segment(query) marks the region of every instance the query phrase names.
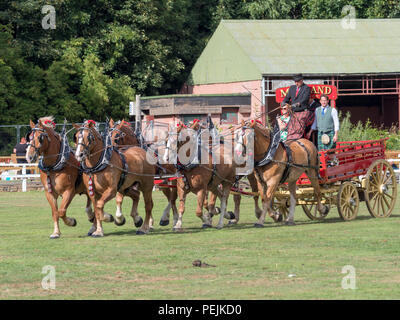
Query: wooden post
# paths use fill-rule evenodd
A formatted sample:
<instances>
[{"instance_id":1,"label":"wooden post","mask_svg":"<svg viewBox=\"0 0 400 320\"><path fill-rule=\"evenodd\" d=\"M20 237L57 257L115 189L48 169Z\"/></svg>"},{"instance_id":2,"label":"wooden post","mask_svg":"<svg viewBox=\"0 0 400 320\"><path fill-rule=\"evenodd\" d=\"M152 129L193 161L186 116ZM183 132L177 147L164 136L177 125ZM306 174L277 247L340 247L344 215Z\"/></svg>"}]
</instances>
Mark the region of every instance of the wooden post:
<instances>
[{"instance_id":1,"label":"wooden post","mask_svg":"<svg viewBox=\"0 0 400 320\"><path fill-rule=\"evenodd\" d=\"M135 108L135 128L139 128L140 132L141 130L141 112L140 99L140 95L136 95Z\"/></svg>"}]
</instances>

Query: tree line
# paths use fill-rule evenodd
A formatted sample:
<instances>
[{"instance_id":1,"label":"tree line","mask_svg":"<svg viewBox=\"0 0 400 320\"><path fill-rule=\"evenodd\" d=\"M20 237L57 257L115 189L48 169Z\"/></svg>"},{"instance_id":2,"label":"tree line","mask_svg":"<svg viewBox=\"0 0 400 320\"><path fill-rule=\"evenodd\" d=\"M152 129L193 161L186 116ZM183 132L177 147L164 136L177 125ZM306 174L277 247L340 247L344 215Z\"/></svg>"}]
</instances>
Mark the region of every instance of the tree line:
<instances>
[{"instance_id":1,"label":"tree line","mask_svg":"<svg viewBox=\"0 0 400 320\"><path fill-rule=\"evenodd\" d=\"M69 121L79 121L90 118L103 121L107 115L117 119L127 116L129 102L134 99L135 94L148 95L170 94L177 93L189 75L190 71L221 19L324 19L339 18L343 16L343 7L349 5L354 6L357 18L391 18L400 17L400 1L396 0L44 0L0 0L0 124L22 124L45 115L53 115L58 123L65 118ZM43 5L52 5L55 10L55 29L44 29L41 24L45 16L42 12ZM1 134L0 139L8 139L7 135Z\"/></svg>"}]
</instances>

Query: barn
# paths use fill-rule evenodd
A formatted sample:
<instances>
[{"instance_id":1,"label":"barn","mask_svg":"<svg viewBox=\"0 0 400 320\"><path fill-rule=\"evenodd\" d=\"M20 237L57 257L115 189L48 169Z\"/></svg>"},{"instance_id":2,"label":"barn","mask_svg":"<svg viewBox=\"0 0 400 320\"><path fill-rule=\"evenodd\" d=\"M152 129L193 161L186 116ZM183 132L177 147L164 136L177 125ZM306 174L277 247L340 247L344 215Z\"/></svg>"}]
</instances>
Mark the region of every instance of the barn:
<instances>
[{"instance_id":1,"label":"barn","mask_svg":"<svg viewBox=\"0 0 400 320\"><path fill-rule=\"evenodd\" d=\"M354 28L350 28L340 20L222 20L195 64L188 79L177 98L169 97L169 108L162 108L162 97L147 97L144 106L148 113L165 120L173 116L183 119L190 119L189 113L199 118L211 112L214 120L230 123L236 123L242 119L258 112L269 112L278 106L275 100L275 89L281 87L293 84L292 74L303 73L306 83L325 84L335 85L338 89L338 98L335 103L339 111L345 112L350 111L352 122L371 120L373 124L388 127L400 124L400 19L356 19ZM174 108L174 103L184 98L188 101L185 108ZM241 102L232 103L240 97ZM247 106L243 103L247 96ZM165 114L168 109L173 113Z\"/></svg>"}]
</instances>

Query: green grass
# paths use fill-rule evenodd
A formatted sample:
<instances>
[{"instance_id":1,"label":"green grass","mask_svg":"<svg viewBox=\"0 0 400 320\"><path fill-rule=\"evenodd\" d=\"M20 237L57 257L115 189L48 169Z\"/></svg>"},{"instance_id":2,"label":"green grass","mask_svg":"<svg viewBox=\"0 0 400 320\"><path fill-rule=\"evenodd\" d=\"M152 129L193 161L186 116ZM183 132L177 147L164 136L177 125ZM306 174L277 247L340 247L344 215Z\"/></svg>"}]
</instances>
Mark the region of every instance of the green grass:
<instances>
[{"instance_id":1,"label":"green grass","mask_svg":"<svg viewBox=\"0 0 400 320\"><path fill-rule=\"evenodd\" d=\"M195 203L193 194L188 198L186 212L183 219L184 233L173 233L170 226L160 228L158 224L165 201L160 191L154 193L155 208L153 212L155 220L155 230L147 236L135 236L136 230L129 215L130 199L124 201L124 212L128 223L121 227L104 223L105 237L96 239L85 236L90 226L84 213L85 197L76 197L71 204L68 215L77 219L78 225L72 229L60 223L62 235L60 239L48 240L53 227L49 206L42 192L0 193L0 299L400 299L399 283L400 225L399 205L390 217L385 219L371 218L364 203L360 203L359 217L354 221L344 222L339 219L336 208L332 209L324 222L311 222L303 213L301 207L297 208L295 218L297 225L290 227L274 224L269 218L264 229L254 229L253 199L243 197L241 220L237 226L226 227L222 230L211 229L201 230L201 221L194 215ZM46 264L56 267L56 290L41 289L42 269ZM356 267L356 290L342 290L342 269L346 264ZM208 268L193 267L192 262L195 258L217 266ZM114 214L115 202L111 200L106 207L107 211ZM143 204L141 200L140 211L143 217Z\"/></svg>"}]
</instances>

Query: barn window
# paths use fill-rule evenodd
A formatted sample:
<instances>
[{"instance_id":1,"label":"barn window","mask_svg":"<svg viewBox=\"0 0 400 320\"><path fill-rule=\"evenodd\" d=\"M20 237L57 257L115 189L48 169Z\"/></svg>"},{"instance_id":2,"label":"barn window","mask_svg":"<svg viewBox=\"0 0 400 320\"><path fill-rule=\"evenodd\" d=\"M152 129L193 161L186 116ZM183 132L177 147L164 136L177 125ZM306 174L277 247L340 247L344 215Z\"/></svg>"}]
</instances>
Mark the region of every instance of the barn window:
<instances>
[{"instance_id":1,"label":"barn window","mask_svg":"<svg viewBox=\"0 0 400 320\"><path fill-rule=\"evenodd\" d=\"M224 108L222 109L221 120L221 124L237 124L238 122L238 108Z\"/></svg>"}]
</instances>

